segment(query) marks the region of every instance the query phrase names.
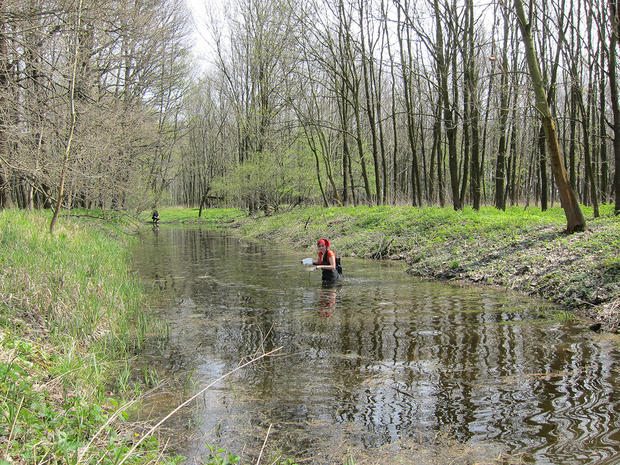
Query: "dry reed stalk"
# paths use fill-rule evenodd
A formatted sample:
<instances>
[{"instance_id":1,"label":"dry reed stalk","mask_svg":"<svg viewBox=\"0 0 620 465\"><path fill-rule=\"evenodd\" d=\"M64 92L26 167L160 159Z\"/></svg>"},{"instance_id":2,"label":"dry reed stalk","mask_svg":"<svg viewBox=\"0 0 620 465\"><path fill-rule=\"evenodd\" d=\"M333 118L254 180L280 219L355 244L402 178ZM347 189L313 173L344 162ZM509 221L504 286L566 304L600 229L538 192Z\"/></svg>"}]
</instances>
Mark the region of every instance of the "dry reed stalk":
<instances>
[{"instance_id":1,"label":"dry reed stalk","mask_svg":"<svg viewBox=\"0 0 620 465\"><path fill-rule=\"evenodd\" d=\"M261 449L257 460L256 465L259 465L262 455L263 452L267 442L272 426L272 424L270 424L267 432Z\"/></svg>"},{"instance_id":2,"label":"dry reed stalk","mask_svg":"<svg viewBox=\"0 0 620 465\"><path fill-rule=\"evenodd\" d=\"M12 424L9 436L8 435L7 447L5 455L8 460L9 454L9 450L11 443L12 437L14 430L15 425L21 409L24 400L23 396L21 399Z\"/></svg>"}]
</instances>

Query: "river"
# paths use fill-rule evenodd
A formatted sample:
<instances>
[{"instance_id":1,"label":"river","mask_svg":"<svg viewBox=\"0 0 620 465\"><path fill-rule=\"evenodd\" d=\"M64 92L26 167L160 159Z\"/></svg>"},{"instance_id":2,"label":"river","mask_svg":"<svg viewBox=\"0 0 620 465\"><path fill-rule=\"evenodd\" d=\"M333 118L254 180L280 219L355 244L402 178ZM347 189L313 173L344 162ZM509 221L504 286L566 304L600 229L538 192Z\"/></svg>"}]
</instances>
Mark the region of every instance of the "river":
<instances>
[{"instance_id":1,"label":"river","mask_svg":"<svg viewBox=\"0 0 620 465\"><path fill-rule=\"evenodd\" d=\"M309 254L285 249L275 237L271 248L208 229L162 229L145 235L135 254L135 269L158 297L154 310L168 323L169 342L152 347L141 356L144 369L156 372L165 385L150 397L141 414L156 420L214 380L258 354L282 347L276 354L231 374L172 417L163 432L173 439L170 446L188 458L188 463L200 463L208 454L206 445L216 445L242 456L244 463L255 463L264 443L262 464L281 453L302 463L337 465L352 457L355 464L442 464L497 463L617 465L620 461L620 351L617 337L584 330L555 306L502 290L417 280L405 274L403 264L343 257L344 279L334 287L323 287L319 272L308 272L299 261Z\"/></svg>"}]
</instances>

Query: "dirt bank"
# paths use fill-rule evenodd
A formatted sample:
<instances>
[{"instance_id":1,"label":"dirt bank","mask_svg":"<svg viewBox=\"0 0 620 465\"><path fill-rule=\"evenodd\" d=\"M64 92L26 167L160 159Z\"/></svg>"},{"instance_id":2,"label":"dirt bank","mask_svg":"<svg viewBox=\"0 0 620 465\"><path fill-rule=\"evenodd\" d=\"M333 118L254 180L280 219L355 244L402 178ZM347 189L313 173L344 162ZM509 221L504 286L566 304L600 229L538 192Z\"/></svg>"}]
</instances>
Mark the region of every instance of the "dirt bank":
<instances>
[{"instance_id":1,"label":"dirt bank","mask_svg":"<svg viewBox=\"0 0 620 465\"><path fill-rule=\"evenodd\" d=\"M618 221L612 217L589 221L587 232L567 235L557 226L543 226L532 230L526 235L515 235L504 240L490 242L481 237L463 243L456 241L446 243L432 251L412 251L404 256L408 263L408 272L414 275L438 279L459 280L500 286L548 299L592 321L592 329L616 332L620 331L620 254Z\"/></svg>"}]
</instances>

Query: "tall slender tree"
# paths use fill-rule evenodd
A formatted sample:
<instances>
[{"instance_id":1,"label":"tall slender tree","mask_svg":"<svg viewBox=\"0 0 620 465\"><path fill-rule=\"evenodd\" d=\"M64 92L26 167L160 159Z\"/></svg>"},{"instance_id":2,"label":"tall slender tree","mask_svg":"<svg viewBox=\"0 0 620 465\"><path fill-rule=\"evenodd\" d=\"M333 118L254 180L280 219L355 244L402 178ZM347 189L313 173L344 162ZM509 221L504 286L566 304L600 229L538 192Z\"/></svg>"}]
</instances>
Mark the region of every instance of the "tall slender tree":
<instances>
[{"instance_id":1,"label":"tall slender tree","mask_svg":"<svg viewBox=\"0 0 620 465\"><path fill-rule=\"evenodd\" d=\"M608 53L608 71L613 119L613 148L615 163L614 183L615 185L615 214L620 216L620 98L618 90L617 73L617 49L620 38L620 2L616 0L609 1L610 9L610 14L611 28L610 41Z\"/></svg>"},{"instance_id":2,"label":"tall slender tree","mask_svg":"<svg viewBox=\"0 0 620 465\"><path fill-rule=\"evenodd\" d=\"M550 154L552 169L562 204L567 220L567 232L571 233L585 230L586 223L573 190L569 183L562 156L557 134L555 122L549 107L542 77L533 43L530 23L527 19L522 1L514 0L514 5L525 48L526 55L530 76L534 90L537 109L542 119L542 124Z\"/></svg>"}]
</instances>

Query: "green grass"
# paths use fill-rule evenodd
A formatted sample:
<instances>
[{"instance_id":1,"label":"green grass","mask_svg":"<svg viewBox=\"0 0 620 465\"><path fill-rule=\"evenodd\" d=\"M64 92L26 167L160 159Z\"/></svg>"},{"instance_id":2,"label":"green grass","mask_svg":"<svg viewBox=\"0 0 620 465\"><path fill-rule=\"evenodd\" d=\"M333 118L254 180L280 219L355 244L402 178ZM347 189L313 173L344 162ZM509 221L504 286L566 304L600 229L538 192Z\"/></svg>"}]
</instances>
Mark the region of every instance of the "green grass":
<instances>
[{"instance_id":1,"label":"green grass","mask_svg":"<svg viewBox=\"0 0 620 465\"><path fill-rule=\"evenodd\" d=\"M131 444L121 432L130 428L117 406L123 397L135 395L137 384L126 385L124 392L116 382L127 363L150 337L161 337L162 330L153 319L147 317L144 292L137 280L129 272L130 258L125 247L131 239L123 222L92 220L96 214L62 217L53 236L48 233L51 212L28 212L3 209L0 213L0 413L1 463L73 463L84 462L116 463ZM156 457L158 445L152 441L141 450L141 459L132 459L132 463L144 463ZM108 426L102 426L116 413L117 419Z\"/></svg>"},{"instance_id":2,"label":"green grass","mask_svg":"<svg viewBox=\"0 0 620 465\"><path fill-rule=\"evenodd\" d=\"M334 207L325 209L316 207L295 210L271 217L242 221L241 230L246 235L258 238L266 238L276 233L298 247L313 246L316 238L328 237L342 254L370 257L380 251L381 246L391 241L389 248L382 254L395 256L408 253L425 245L431 247L453 241L461 243L473 242L480 237L490 238L522 233L532 227L551 224L560 229L564 220L562 210L553 209L543 213L538 209L510 208L505 213L486 206L479 212L469 209L457 212L450 208L426 207Z\"/></svg>"},{"instance_id":3,"label":"green grass","mask_svg":"<svg viewBox=\"0 0 620 465\"><path fill-rule=\"evenodd\" d=\"M170 225L189 224L208 224L212 226L217 226L229 224L248 215L241 210L234 208L221 208L203 209L200 217L198 216L199 208L167 207L163 207L158 209L160 220L159 224L162 226ZM144 222L151 222L151 211L144 211L139 215L139 219Z\"/></svg>"}]
</instances>

